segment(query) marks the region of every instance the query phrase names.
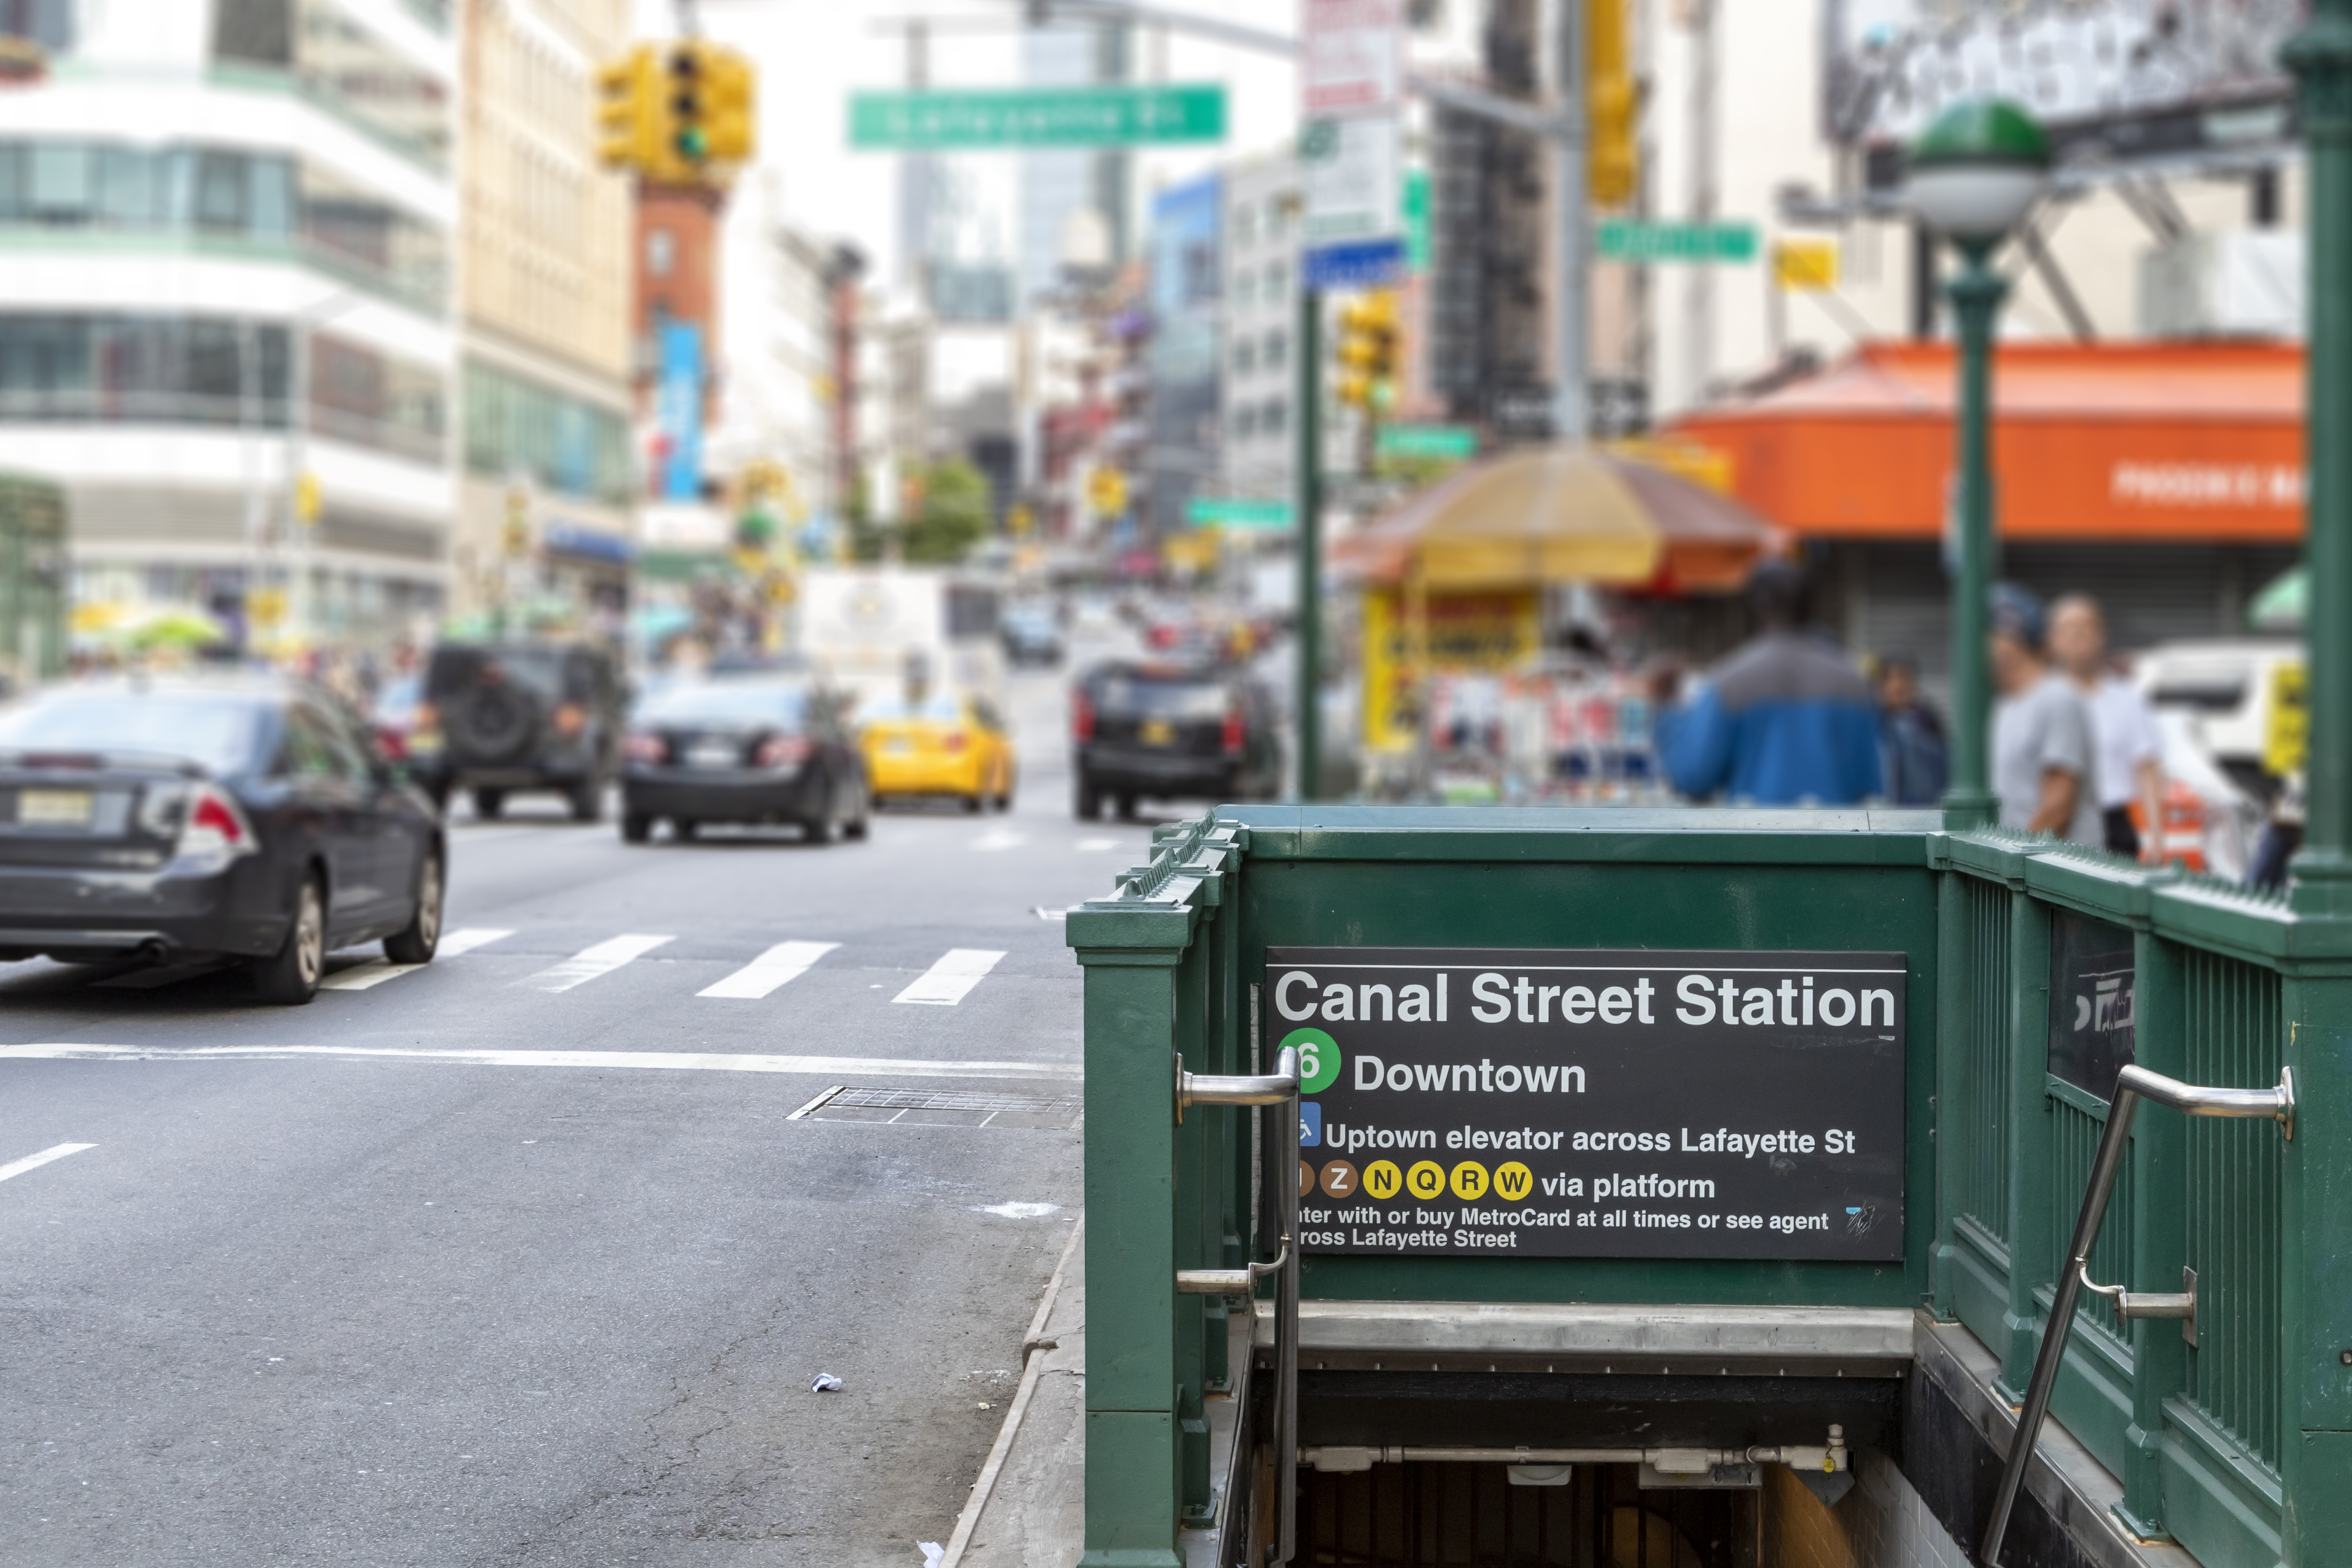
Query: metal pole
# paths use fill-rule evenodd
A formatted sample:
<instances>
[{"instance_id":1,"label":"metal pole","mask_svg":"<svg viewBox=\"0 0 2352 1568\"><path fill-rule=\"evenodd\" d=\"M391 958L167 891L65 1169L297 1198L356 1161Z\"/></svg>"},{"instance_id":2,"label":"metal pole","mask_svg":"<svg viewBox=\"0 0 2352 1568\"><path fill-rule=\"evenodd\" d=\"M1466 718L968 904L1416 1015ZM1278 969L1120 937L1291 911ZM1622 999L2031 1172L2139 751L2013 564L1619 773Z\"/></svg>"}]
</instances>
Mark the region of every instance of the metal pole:
<instances>
[{"instance_id":1,"label":"metal pole","mask_svg":"<svg viewBox=\"0 0 2352 1568\"><path fill-rule=\"evenodd\" d=\"M289 335L289 402L285 483L290 562L288 616L296 640L307 638L310 630L310 534L313 525L301 517L300 491L307 454L310 412L310 354L315 329L308 312L295 316Z\"/></svg>"},{"instance_id":2,"label":"metal pole","mask_svg":"<svg viewBox=\"0 0 2352 1568\"><path fill-rule=\"evenodd\" d=\"M1297 795L1304 802L1318 798L1320 764L1319 666L1321 658L1320 573L1321 446L1321 293L1301 284L1297 334L1297 355L1296 518L1297 538L1296 681Z\"/></svg>"},{"instance_id":3,"label":"metal pole","mask_svg":"<svg viewBox=\"0 0 2352 1568\"><path fill-rule=\"evenodd\" d=\"M1554 435L1562 441L1580 444L1590 433L1587 206L1588 194L1586 86L1584 81L1586 0L1554 0L1558 7L1558 126L1555 153L1555 178L1557 258L1555 341L1557 361L1553 410Z\"/></svg>"},{"instance_id":4,"label":"metal pole","mask_svg":"<svg viewBox=\"0 0 2352 1568\"><path fill-rule=\"evenodd\" d=\"M1988 752L1990 703L1988 635L1988 603L1994 570L1993 495L1990 455L1990 360L1994 321L2008 285L1989 265L1990 245L1963 246L1963 269L1946 285L1956 317L1959 346L1957 473L1958 565L1951 614L1955 722L1951 786L1943 802L1948 822L1956 826L1989 826L1997 818L1997 801L1989 787Z\"/></svg>"},{"instance_id":5,"label":"metal pole","mask_svg":"<svg viewBox=\"0 0 2352 1568\"><path fill-rule=\"evenodd\" d=\"M2309 596L2306 626L2308 678L2307 822L2304 845L2293 862L2293 903L2299 915L2352 915L2352 302L2340 286L2308 289L2306 567ZM2352 0L2315 0L2311 26L2286 45L2282 58L2299 79L2301 120L2306 147L2309 266L2314 279L2337 279L2352 258Z\"/></svg>"}]
</instances>

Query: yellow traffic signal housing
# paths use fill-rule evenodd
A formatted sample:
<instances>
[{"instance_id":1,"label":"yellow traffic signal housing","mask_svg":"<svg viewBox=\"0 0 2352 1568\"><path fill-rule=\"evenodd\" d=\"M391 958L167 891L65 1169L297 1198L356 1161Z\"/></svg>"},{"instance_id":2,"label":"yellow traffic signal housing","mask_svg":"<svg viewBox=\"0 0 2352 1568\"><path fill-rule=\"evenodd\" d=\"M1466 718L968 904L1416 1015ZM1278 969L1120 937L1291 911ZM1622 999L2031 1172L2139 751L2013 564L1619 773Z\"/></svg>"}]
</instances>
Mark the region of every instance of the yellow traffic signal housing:
<instances>
[{"instance_id":1,"label":"yellow traffic signal housing","mask_svg":"<svg viewBox=\"0 0 2352 1568\"><path fill-rule=\"evenodd\" d=\"M709 119L709 102L705 68L706 46L696 40L685 40L670 46L666 61L667 158L689 171L697 171L710 160Z\"/></svg>"},{"instance_id":2,"label":"yellow traffic signal housing","mask_svg":"<svg viewBox=\"0 0 2352 1568\"><path fill-rule=\"evenodd\" d=\"M756 70L750 61L739 53L715 46L702 45L702 58L708 159L714 162L734 163L749 162L756 153Z\"/></svg>"},{"instance_id":3,"label":"yellow traffic signal housing","mask_svg":"<svg viewBox=\"0 0 2352 1568\"><path fill-rule=\"evenodd\" d=\"M1635 197L1639 178L1639 155L1637 141L1638 96L1632 72L1629 44L1628 0L1587 0L1587 106L1588 197L1596 207L1624 206Z\"/></svg>"},{"instance_id":4,"label":"yellow traffic signal housing","mask_svg":"<svg viewBox=\"0 0 2352 1568\"><path fill-rule=\"evenodd\" d=\"M1395 402L1395 384L1399 370L1399 317L1397 297L1392 289L1375 289L1342 309L1339 341L1335 356L1343 372L1335 384L1339 401L1382 413Z\"/></svg>"},{"instance_id":5,"label":"yellow traffic signal housing","mask_svg":"<svg viewBox=\"0 0 2352 1568\"><path fill-rule=\"evenodd\" d=\"M606 167L648 171L663 162L667 140L667 108L659 58L654 45L638 44L619 60L602 67L596 71L599 161Z\"/></svg>"}]
</instances>

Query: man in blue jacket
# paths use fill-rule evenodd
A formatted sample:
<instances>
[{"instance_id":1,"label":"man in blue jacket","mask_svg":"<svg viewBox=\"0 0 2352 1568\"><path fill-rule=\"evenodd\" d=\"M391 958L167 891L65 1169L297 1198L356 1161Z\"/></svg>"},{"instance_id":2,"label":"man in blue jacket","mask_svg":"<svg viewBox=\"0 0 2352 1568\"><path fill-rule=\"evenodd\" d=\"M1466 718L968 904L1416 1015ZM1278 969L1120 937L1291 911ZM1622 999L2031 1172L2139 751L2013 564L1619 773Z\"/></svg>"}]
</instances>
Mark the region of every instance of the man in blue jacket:
<instances>
[{"instance_id":1,"label":"man in blue jacket","mask_svg":"<svg viewBox=\"0 0 2352 1568\"><path fill-rule=\"evenodd\" d=\"M1659 714L1657 750L1675 789L1692 799L1720 795L1740 804L1849 805L1883 792L1877 714L1872 694L1858 670L1827 640L1799 629L1803 581L1794 565L1772 561L1758 568L1749 590L1761 629L1754 638L1713 668L1691 700Z\"/></svg>"}]
</instances>

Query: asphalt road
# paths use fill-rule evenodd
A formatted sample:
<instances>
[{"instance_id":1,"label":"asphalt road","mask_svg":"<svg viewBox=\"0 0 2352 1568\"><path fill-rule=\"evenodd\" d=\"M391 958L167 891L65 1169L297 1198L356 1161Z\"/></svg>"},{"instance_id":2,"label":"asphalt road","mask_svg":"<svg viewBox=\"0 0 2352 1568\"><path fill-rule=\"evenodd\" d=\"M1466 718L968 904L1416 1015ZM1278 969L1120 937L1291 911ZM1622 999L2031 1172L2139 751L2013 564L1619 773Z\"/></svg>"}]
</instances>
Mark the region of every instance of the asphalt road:
<instances>
[{"instance_id":1,"label":"asphalt road","mask_svg":"<svg viewBox=\"0 0 2352 1568\"><path fill-rule=\"evenodd\" d=\"M1022 1334L1080 1205L1079 976L1054 913L1141 858L1147 828L1070 819L1056 677L1024 677L1016 697L1024 789L1011 816L890 812L866 844L806 847L786 834L624 847L613 826L521 818L455 827L446 953L427 968L388 972L369 950L338 956L339 984L305 1009L260 1008L230 973L121 975L38 962L0 966L0 1167L66 1143L91 1146L0 1180L0 1566L168 1564L920 1564L919 1541L945 1541L1016 1382ZM803 1107L832 1087L961 1099L950 1107ZM24 1053L26 1045L119 1048L82 1058Z\"/></svg>"}]
</instances>

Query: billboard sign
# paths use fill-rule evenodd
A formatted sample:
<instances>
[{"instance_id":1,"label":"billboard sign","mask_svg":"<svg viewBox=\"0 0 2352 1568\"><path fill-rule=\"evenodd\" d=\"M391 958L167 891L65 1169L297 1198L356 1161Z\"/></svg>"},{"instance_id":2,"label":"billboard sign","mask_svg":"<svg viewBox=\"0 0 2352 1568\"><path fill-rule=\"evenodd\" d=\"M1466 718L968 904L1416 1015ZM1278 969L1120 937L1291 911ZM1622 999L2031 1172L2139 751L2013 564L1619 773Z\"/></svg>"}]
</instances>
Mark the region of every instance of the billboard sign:
<instances>
[{"instance_id":1,"label":"billboard sign","mask_svg":"<svg viewBox=\"0 0 2352 1568\"><path fill-rule=\"evenodd\" d=\"M663 323L659 335L659 373L656 401L656 426L662 440L663 480L659 494L672 501L693 501L701 499L704 384L702 328L697 323L672 321Z\"/></svg>"},{"instance_id":2,"label":"billboard sign","mask_svg":"<svg viewBox=\"0 0 2352 1568\"><path fill-rule=\"evenodd\" d=\"M1901 952L1313 948L1268 949L1264 993L1279 1045L1301 1052L1300 1238L1306 1253L1486 1257L1719 1258L1895 1262L1904 1257L1906 958Z\"/></svg>"},{"instance_id":3,"label":"billboard sign","mask_svg":"<svg viewBox=\"0 0 2352 1568\"><path fill-rule=\"evenodd\" d=\"M1401 0L1302 0L1300 72L1303 120L1310 121L1328 115L1394 110L1403 88L1403 21Z\"/></svg>"},{"instance_id":4,"label":"billboard sign","mask_svg":"<svg viewBox=\"0 0 2352 1568\"><path fill-rule=\"evenodd\" d=\"M2094 143L2105 156L2118 161L2281 142L2291 129L2292 81L2279 64L2279 47L2308 20L2308 0L1830 0L1824 24L1823 134L1839 144L1895 146L1915 138L1940 111L1960 99L1996 95L2021 103L2051 130L2056 153Z\"/></svg>"},{"instance_id":5,"label":"billboard sign","mask_svg":"<svg viewBox=\"0 0 2352 1568\"><path fill-rule=\"evenodd\" d=\"M1304 273L1309 288L1325 289L1381 287L1393 281L1405 260L1400 125L1394 115L1373 115L1318 119L1304 126L1299 143L1305 186Z\"/></svg>"}]
</instances>

